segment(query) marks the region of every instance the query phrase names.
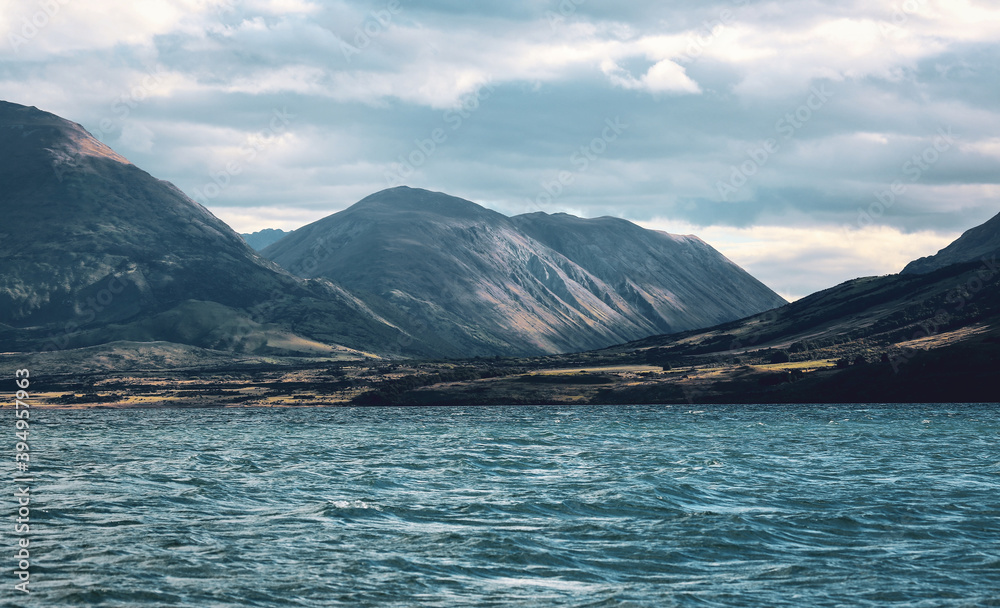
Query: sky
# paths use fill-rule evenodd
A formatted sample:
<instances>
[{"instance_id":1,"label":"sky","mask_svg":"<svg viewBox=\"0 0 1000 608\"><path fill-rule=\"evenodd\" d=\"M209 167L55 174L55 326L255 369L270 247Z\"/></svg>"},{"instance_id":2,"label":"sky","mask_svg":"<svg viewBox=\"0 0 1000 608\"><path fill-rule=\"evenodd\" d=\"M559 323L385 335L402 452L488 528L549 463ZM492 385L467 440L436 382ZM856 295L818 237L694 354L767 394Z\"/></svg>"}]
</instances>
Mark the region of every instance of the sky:
<instances>
[{"instance_id":1,"label":"sky","mask_svg":"<svg viewBox=\"0 0 1000 608\"><path fill-rule=\"evenodd\" d=\"M75 121L149 173L173 183L241 233L267 228L296 229L387 187L409 185L463 197L509 215L538 211L621 217L651 229L698 235L786 298L795 299L855 277L896 273L911 259L935 253L968 229L1000 213L1000 6L994 0L720 0L716 2L644 0L371 0L0 0L0 99L41 108Z\"/></svg>"}]
</instances>

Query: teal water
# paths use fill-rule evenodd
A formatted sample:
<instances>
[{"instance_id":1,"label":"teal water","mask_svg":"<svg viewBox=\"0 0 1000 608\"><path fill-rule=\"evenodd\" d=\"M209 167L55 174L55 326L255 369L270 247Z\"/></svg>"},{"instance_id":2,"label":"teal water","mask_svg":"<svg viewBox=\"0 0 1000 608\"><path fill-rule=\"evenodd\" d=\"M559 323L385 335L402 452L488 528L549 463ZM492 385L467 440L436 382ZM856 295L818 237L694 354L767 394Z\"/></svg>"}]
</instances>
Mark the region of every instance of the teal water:
<instances>
[{"instance_id":1,"label":"teal water","mask_svg":"<svg viewBox=\"0 0 1000 608\"><path fill-rule=\"evenodd\" d=\"M13 593L10 573L2 591L5 606L237 607L318 606L1000 606L1000 405L902 406L750 406L554 408L550 407L36 411L33 423L33 592L29 599Z\"/></svg>"}]
</instances>

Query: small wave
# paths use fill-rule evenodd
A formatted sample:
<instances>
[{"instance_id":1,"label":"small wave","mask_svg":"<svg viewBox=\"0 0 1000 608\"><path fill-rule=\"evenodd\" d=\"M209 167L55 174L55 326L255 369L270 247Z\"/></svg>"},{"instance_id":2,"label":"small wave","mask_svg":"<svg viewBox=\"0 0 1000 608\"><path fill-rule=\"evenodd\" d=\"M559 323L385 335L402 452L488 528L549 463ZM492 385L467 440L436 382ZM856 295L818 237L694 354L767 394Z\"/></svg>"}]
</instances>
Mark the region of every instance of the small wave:
<instances>
[{"instance_id":1,"label":"small wave","mask_svg":"<svg viewBox=\"0 0 1000 608\"><path fill-rule=\"evenodd\" d=\"M577 581L570 581L558 579L541 579L500 577L492 580L495 585L506 587L539 587L567 591L572 591L585 592L602 588L601 585L590 584Z\"/></svg>"},{"instance_id":2,"label":"small wave","mask_svg":"<svg viewBox=\"0 0 1000 608\"><path fill-rule=\"evenodd\" d=\"M354 509L367 510L371 509L380 512L384 510L380 505L366 502L362 500L355 500L351 501L347 500L337 500L333 501L327 501L327 505L331 506L336 509Z\"/></svg>"}]
</instances>

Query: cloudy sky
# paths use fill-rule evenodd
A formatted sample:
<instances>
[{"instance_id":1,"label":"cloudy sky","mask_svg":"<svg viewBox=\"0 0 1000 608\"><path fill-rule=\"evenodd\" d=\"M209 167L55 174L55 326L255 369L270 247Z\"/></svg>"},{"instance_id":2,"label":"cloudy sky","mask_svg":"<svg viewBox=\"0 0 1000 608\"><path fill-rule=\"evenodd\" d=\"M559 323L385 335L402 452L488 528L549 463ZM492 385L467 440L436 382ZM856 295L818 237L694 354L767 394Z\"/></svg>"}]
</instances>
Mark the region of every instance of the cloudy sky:
<instances>
[{"instance_id":1,"label":"cloudy sky","mask_svg":"<svg viewBox=\"0 0 1000 608\"><path fill-rule=\"evenodd\" d=\"M384 187L405 184L459 195L507 214L563 211L586 217L613 215L668 232L697 234L788 298L796 298L856 276L894 273L913 258L934 253L964 231L1000 212L1000 8L994 0L726 0L712 1L474 0L0 0L0 99L39 107L76 121L147 171L176 184L242 233L268 227L292 229L333 213Z\"/></svg>"}]
</instances>

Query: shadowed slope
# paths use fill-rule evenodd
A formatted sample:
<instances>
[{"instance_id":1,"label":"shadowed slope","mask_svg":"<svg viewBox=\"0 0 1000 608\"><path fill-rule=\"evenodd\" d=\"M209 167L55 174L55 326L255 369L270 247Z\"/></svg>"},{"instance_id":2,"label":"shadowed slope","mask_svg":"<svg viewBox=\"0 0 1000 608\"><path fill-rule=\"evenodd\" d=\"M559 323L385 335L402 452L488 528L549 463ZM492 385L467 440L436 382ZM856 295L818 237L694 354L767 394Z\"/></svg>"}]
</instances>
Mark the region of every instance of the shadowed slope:
<instances>
[{"instance_id":1,"label":"shadowed slope","mask_svg":"<svg viewBox=\"0 0 1000 608\"><path fill-rule=\"evenodd\" d=\"M1000 213L983 224L967 231L959 238L934 255L918 259L907 265L903 270L902 274L927 273L957 263L980 261L982 258L995 259L1000 252Z\"/></svg>"},{"instance_id":2,"label":"shadowed slope","mask_svg":"<svg viewBox=\"0 0 1000 608\"><path fill-rule=\"evenodd\" d=\"M394 342L399 332L374 317L352 296L330 284L307 284L258 256L234 231L172 185L147 174L94 138L78 125L34 108L0 102L0 211L5 217L0 237L0 323L10 327L3 335L5 349L83 346L116 339L171 340L203 346L239 350L265 350L278 336L305 330L316 340L349 342L364 349L373 341ZM151 323L150 319L184 304L187 330L167 322ZM232 332L213 332L222 315Z\"/></svg>"}]
</instances>

